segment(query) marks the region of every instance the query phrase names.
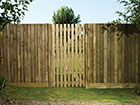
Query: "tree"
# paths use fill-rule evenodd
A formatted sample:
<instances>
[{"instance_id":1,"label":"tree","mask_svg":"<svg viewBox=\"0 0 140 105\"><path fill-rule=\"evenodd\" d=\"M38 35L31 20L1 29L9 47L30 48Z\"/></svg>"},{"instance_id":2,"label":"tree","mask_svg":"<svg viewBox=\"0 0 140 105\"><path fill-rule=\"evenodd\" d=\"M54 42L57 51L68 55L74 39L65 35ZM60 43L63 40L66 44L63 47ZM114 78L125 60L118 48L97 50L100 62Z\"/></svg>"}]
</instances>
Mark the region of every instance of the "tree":
<instances>
[{"instance_id":1,"label":"tree","mask_svg":"<svg viewBox=\"0 0 140 105\"><path fill-rule=\"evenodd\" d=\"M121 24L119 23L132 24L140 24L140 0L118 0L119 3L124 5L125 9L125 12L124 13L119 11L115 12L120 15L118 16L121 17L122 17L122 19L120 18L116 20L113 20L112 23L117 23Z\"/></svg>"},{"instance_id":2,"label":"tree","mask_svg":"<svg viewBox=\"0 0 140 105\"><path fill-rule=\"evenodd\" d=\"M23 19L25 15L25 11L29 10L28 9L28 5L34 0L5 0L7 1L3 0L0 0L0 31L2 31L6 25L6 24L13 23L11 22L15 23L19 23L21 19Z\"/></svg>"},{"instance_id":3,"label":"tree","mask_svg":"<svg viewBox=\"0 0 140 105\"><path fill-rule=\"evenodd\" d=\"M70 8L66 6L67 7L64 6L62 7L55 12L54 12L52 21L53 21L54 24L73 24L80 23L81 22L79 13L77 17L76 17L73 10L71 9L73 8Z\"/></svg>"}]
</instances>

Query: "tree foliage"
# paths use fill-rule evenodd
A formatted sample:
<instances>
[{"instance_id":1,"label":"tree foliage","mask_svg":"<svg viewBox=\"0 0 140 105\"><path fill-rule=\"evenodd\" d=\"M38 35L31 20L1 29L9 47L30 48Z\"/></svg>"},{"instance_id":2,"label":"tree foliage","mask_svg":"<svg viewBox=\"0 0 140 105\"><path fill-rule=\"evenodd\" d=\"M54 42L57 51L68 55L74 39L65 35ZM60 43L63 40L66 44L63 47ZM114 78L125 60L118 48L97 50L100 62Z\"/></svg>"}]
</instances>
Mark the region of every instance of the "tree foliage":
<instances>
[{"instance_id":1,"label":"tree foliage","mask_svg":"<svg viewBox=\"0 0 140 105\"><path fill-rule=\"evenodd\" d=\"M25 15L25 11L29 10L28 9L28 5L34 0L0 0L0 31L4 29L5 25L13 22L14 23L19 23L21 19L23 19Z\"/></svg>"},{"instance_id":2,"label":"tree foliage","mask_svg":"<svg viewBox=\"0 0 140 105\"><path fill-rule=\"evenodd\" d=\"M79 13L77 17L76 18L74 11L73 12L72 8L70 8L66 6L67 7L64 6L62 7L55 12L54 12L52 21L53 21L54 24L73 24L80 23L81 22Z\"/></svg>"},{"instance_id":3,"label":"tree foliage","mask_svg":"<svg viewBox=\"0 0 140 105\"><path fill-rule=\"evenodd\" d=\"M119 11L115 12L120 16L118 17L123 17L116 20L112 21L112 23L116 23L121 24L119 23L130 24L140 24L140 0L118 0L118 1L121 5L122 3L125 8L125 12L121 12Z\"/></svg>"}]
</instances>

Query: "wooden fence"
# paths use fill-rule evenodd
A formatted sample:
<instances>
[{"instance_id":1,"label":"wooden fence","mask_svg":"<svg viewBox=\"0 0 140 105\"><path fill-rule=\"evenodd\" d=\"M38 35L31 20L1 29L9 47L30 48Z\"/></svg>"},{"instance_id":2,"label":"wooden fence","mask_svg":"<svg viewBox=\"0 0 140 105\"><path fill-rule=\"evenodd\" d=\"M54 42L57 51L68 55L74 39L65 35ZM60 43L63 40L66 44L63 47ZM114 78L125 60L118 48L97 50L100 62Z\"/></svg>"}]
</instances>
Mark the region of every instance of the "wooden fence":
<instances>
[{"instance_id":1,"label":"wooden fence","mask_svg":"<svg viewBox=\"0 0 140 105\"><path fill-rule=\"evenodd\" d=\"M116 88L114 87L121 88L133 87L138 83L140 83L140 33L135 33L131 32L135 29L132 30L128 30L132 28L126 28L127 27L133 27L130 25L124 26L126 25L121 25L115 26L115 25L111 28L106 25L96 24L86 24L85 26L86 46L86 75L86 88ZM120 29L123 31L116 31ZM128 34L124 33L128 31ZM108 29L105 29L106 26ZM140 28L139 27L139 32L140 32Z\"/></svg>"},{"instance_id":2,"label":"wooden fence","mask_svg":"<svg viewBox=\"0 0 140 105\"><path fill-rule=\"evenodd\" d=\"M1 32L0 41L0 54L1 58L0 60L4 67L3 66L4 73L7 79L7 83L11 85L29 86L52 87L75 87L98 88L112 88L117 87L121 88L128 87L133 87L140 82L140 34L132 33L136 35L130 35L128 38L125 34L119 39L118 39L123 32L113 31L118 28L114 25L113 28L107 27L109 25L101 24L83 24L85 25L77 24L63 24L26 24L10 25L12 24L6 26L5 31ZM122 27L123 25L119 26Z\"/></svg>"},{"instance_id":3,"label":"wooden fence","mask_svg":"<svg viewBox=\"0 0 140 105\"><path fill-rule=\"evenodd\" d=\"M2 34L2 38L1 40L3 44L3 50L1 50L3 54L3 59L5 66L5 74L8 80L6 81L9 83L14 83L18 84L20 83L24 85L25 85L26 82L27 87L28 85L35 86L43 86L47 87L49 85L51 86L52 81L51 76L51 62L52 62L50 58L52 51L52 47L51 43L52 39L52 25L48 24L49 25L41 24L29 24L11 25L12 24L8 25L7 26L5 30ZM42 85L37 85L40 84Z\"/></svg>"}]
</instances>

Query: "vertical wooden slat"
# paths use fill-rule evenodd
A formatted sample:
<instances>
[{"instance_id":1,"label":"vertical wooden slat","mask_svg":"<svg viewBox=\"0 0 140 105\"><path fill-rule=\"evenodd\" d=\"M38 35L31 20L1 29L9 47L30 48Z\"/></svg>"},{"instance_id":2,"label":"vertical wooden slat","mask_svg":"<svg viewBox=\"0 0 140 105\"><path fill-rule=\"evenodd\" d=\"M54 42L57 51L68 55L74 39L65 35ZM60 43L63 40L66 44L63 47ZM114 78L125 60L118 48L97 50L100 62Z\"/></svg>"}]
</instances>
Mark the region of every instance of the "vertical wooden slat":
<instances>
[{"instance_id":1,"label":"vertical wooden slat","mask_svg":"<svg viewBox=\"0 0 140 105\"><path fill-rule=\"evenodd\" d=\"M64 24L64 61L66 61L66 24ZM66 63L64 63L64 86L65 88L67 83L66 82Z\"/></svg>"},{"instance_id":2,"label":"vertical wooden slat","mask_svg":"<svg viewBox=\"0 0 140 105\"><path fill-rule=\"evenodd\" d=\"M45 80L46 78L46 83L49 83L49 79L48 81L49 77L48 79L49 75L49 71L48 73L49 69L49 33L47 32L49 32L48 28L48 24L44 25L47 27L45 27L46 31L46 47L45 45L46 51L46 58L47 56L46 61L46 74L45 72L46 75Z\"/></svg>"},{"instance_id":3,"label":"vertical wooden slat","mask_svg":"<svg viewBox=\"0 0 140 105\"><path fill-rule=\"evenodd\" d=\"M78 57L79 61L79 85L81 88L82 84L82 75L81 77L82 71L82 50L81 41L82 43L81 34L81 23L79 26L79 59Z\"/></svg>"},{"instance_id":4,"label":"vertical wooden slat","mask_svg":"<svg viewBox=\"0 0 140 105\"><path fill-rule=\"evenodd\" d=\"M122 59L121 61L122 57L122 50L121 52L122 48L122 44L121 46L122 42L121 44L122 40L121 42L122 38L118 39L118 36L119 38L121 33L119 31L118 34L117 37L118 35L117 39L118 43L117 42L118 46L118 53L117 51L118 55L118 75L117 79L118 83L121 83L121 79L122 79L121 75L122 71L122 65L121 67L122 63Z\"/></svg>"},{"instance_id":5,"label":"vertical wooden slat","mask_svg":"<svg viewBox=\"0 0 140 105\"><path fill-rule=\"evenodd\" d=\"M24 79L24 75L23 72L24 74L23 68L24 70L23 65L23 52L24 50L23 45L24 47L23 37L24 37L23 33L24 29L23 31L23 25L21 25L20 29L21 27L21 83L23 83ZM11 52L12 52L12 51L11 50Z\"/></svg>"},{"instance_id":6,"label":"vertical wooden slat","mask_svg":"<svg viewBox=\"0 0 140 105\"><path fill-rule=\"evenodd\" d=\"M99 49L100 53L100 66L101 64L100 69L100 83L103 83L103 35L102 28L102 24L100 24L100 51Z\"/></svg>"},{"instance_id":7,"label":"vertical wooden slat","mask_svg":"<svg viewBox=\"0 0 140 105\"><path fill-rule=\"evenodd\" d=\"M48 36L47 31L47 26L48 25L44 24L44 83L48 83L48 77L47 79L48 75L48 70L47 72L48 68L48 57L47 59L48 51L47 53L48 47L47 48L48 45L47 40L48 42L48 38L47 34ZM38 40L38 39L37 38L37 40ZM38 47L38 46L37 45L37 47ZM38 61L37 60L37 62L38 62ZM37 68L37 70L38 70L38 69Z\"/></svg>"},{"instance_id":8,"label":"vertical wooden slat","mask_svg":"<svg viewBox=\"0 0 140 105\"><path fill-rule=\"evenodd\" d=\"M28 75L29 83L31 83L31 60L32 62L31 57L31 24L28 24L28 36L29 34L28 39L29 53L28 51L29 55L29 60L28 58L29 62L28 67L29 68Z\"/></svg>"},{"instance_id":9,"label":"vertical wooden slat","mask_svg":"<svg viewBox=\"0 0 140 105\"><path fill-rule=\"evenodd\" d=\"M131 51L130 49L131 57L131 59L129 60L131 60L129 65L131 66L130 73L130 83L136 83L136 61L135 56L136 58L136 51L137 53L136 48L136 38L135 34L129 36L132 38L130 38L131 40L130 41L132 42L128 42L132 45L130 47Z\"/></svg>"},{"instance_id":10,"label":"vertical wooden slat","mask_svg":"<svg viewBox=\"0 0 140 105\"><path fill-rule=\"evenodd\" d=\"M0 34L1 35L0 38L0 70L3 70L1 71L0 71L0 75L4 75L4 70L1 69L3 69L4 65L4 31L1 31Z\"/></svg>"},{"instance_id":11,"label":"vertical wooden slat","mask_svg":"<svg viewBox=\"0 0 140 105\"><path fill-rule=\"evenodd\" d=\"M23 29L23 82L26 83L26 72L27 74L26 69L26 62L27 64L26 59L26 29L25 24L22 25Z\"/></svg>"},{"instance_id":12,"label":"vertical wooden slat","mask_svg":"<svg viewBox=\"0 0 140 105\"><path fill-rule=\"evenodd\" d=\"M41 32L42 36L41 41L42 39L41 46L41 70L42 68L41 72L42 82L40 83L44 83L44 26L45 25L41 24L41 28L42 34ZM52 58L51 57L51 59L52 59Z\"/></svg>"},{"instance_id":13,"label":"vertical wooden slat","mask_svg":"<svg viewBox=\"0 0 140 105\"><path fill-rule=\"evenodd\" d=\"M34 66L35 63L34 58L35 54L33 53L35 53L34 42L34 24L32 24L31 27L31 82L34 83L35 83L35 64Z\"/></svg>"},{"instance_id":14,"label":"vertical wooden slat","mask_svg":"<svg viewBox=\"0 0 140 105\"><path fill-rule=\"evenodd\" d=\"M93 73L93 62L92 64L93 60L93 52L92 54L93 50L93 38L92 33L93 29L92 24L89 24L88 27L88 82L91 83L92 83Z\"/></svg>"},{"instance_id":15,"label":"vertical wooden slat","mask_svg":"<svg viewBox=\"0 0 140 105\"><path fill-rule=\"evenodd\" d=\"M37 76L36 78L37 74L36 76L37 72L37 65L36 67L37 63L37 58L36 60L37 56L37 50L36 52L37 48L36 50L36 44L37 32L37 28L35 24L33 24L33 48L34 46L33 51L33 58L34 62L33 67L34 65L33 69L34 67L33 72L34 72L33 75L34 73L33 78L34 83L37 83L37 78L36 80ZM42 64L42 68L43 70L43 66ZM43 53L42 56L43 58ZM43 41L42 42L43 44ZM43 46L43 45L42 44L42 46ZM43 51L42 50L42 52L43 52ZM43 76L42 75L42 77L43 77Z\"/></svg>"},{"instance_id":16,"label":"vertical wooden slat","mask_svg":"<svg viewBox=\"0 0 140 105\"><path fill-rule=\"evenodd\" d=\"M49 85L50 85L49 80L50 82L49 78L50 80L50 74L49 76L50 72L49 71L50 67L49 69L50 65L50 64L49 60L50 62L49 55L49 45L50 47L49 42L49 36L50 38L49 31L49 25L47 23L47 67L48 65L47 69L48 67L47 73L48 71L48 76L47 80Z\"/></svg>"},{"instance_id":17,"label":"vertical wooden slat","mask_svg":"<svg viewBox=\"0 0 140 105\"><path fill-rule=\"evenodd\" d=\"M18 81L20 84L21 80L22 68L21 64L22 66L22 63L21 58L22 60L21 51L21 44L22 46L21 37L21 29L22 25L18 25L18 34L17 32L19 42L18 49ZM10 50L10 44L8 49L9 51L8 51L9 53L8 55L10 56L10 52L9 48ZM10 59L8 59L9 63L10 61ZM9 69L9 74L10 72L10 68ZM8 40L10 41L9 37ZM10 67L10 63L9 64ZM8 75L10 76L10 74ZM9 27L10 29L10 26ZM11 77L9 77L9 78L10 78Z\"/></svg>"},{"instance_id":18,"label":"vertical wooden slat","mask_svg":"<svg viewBox=\"0 0 140 105\"><path fill-rule=\"evenodd\" d=\"M104 81L104 30L103 29L104 25L101 25L100 29L101 33L101 81L99 82L103 83Z\"/></svg>"},{"instance_id":19,"label":"vertical wooden slat","mask_svg":"<svg viewBox=\"0 0 140 105\"><path fill-rule=\"evenodd\" d=\"M84 25L85 31L85 56L86 54L85 59L85 65L86 69L85 67L86 72L85 77L86 85L85 85L87 89L88 87L88 83L89 85L88 80L88 24L86 24Z\"/></svg>"},{"instance_id":20,"label":"vertical wooden slat","mask_svg":"<svg viewBox=\"0 0 140 105\"><path fill-rule=\"evenodd\" d=\"M40 60L41 53L41 49L40 46L41 40L40 42L41 38L39 37L41 37L40 33L41 29L40 30L40 25L38 23L38 64L37 64L38 66L38 70L37 75L38 73L37 80L40 84L41 82L41 78L40 80L41 76L41 72L40 65L41 67L40 62L41 58Z\"/></svg>"},{"instance_id":21,"label":"vertical wooden slat","mask_svg":"<svg viewBox=\"0 0 140 105\"><path fill-rule=\"evenodd\" d=\"M93 54L94 52L94 56L93 59L94 57L93 63L94 67L93 68L93 82L96 83L96 30L97 32L96 28L96 24L94 24L93 28L94 26L93 31L94 31L93 34L94 35L93 38L93 52L94 50Z\"/></svg>"},{"instance_id":22,"label":"vertical wooden slat","mask_svg":"<svg viewBox=\"0 0 140 105\"><path fill-rule=\"evenodd\" d=\"M114 64L115 70L114 74L115 73L114 77L115 75L115 83L117 83L117 79L118 71L118 56L117 58L118 54L117 51L118 53L118 46L117 37L117 33L116 31L114 35L116 36L114 37L115 39L114 38L115 42L113 43L115 43L114 48L115 46L115 52L114 50L115 54L114 53L115 60L114 58L115 62L115 66Z\"/></svg>"},{"instance_id":23,"label":"vertical wooden slat","mask_svg":"<svg viewBox=\"0 0 140 105\"><path fill-rule=\"evenodd\" d=\"M13 31L12 29L12 65L13 71L12 69L13 76L12 74L13 77L12 82L14 83L16 78L15 71L16 73L15 64L15 31L16 33L15 29L15 25L13 23L12 27Z\"/></svg>"},{"instance_id":24,"label":"vertical wooden slat","mask_svg":"<svg viewBox=\"0 0 140 105\"><path fill-rule=\"evenodd\" d=\"M84 25L80 28L82 28L82 56L83 60L82 58L83 62L83 75L82 76L83 80L82 84L83 82L83 87L85 87L85 76L86 72L85 74L86 70L85 67L86 69L85 64L85 55L86 57L85 52L85 32Z\"/></svg>"},{"instance_id":25,"label":"vertical wooden slat","mask_svg":"<svg viewBox=\"0 0 140 105\"><path fill-rule=\"evenodd\" d=\"M127 49L126 48L127 54L126 61L127 69L126 67L127 72L127 76L126 81L127 79L126 83L130 83L129 79L130 81L130 71L129 73L130 69L130 64L129 66L130 58L130 48L129 50L130 45L128 43L130 43L129 39L131 38L127 37Z\"/></svg>"},{"instance_id":26,"label":"vertical wooden slat","mask_svg":"<svg viewBox=\"0 0 140 105\"><path fill-rule=\"evenodd\" d=\"M140 51L139 46L139 45L138 41L140 36L138 36L138 33L135 38L137 39L135 39L136 41L136 75L135 73L136 80L135 80L137 84L138 82L138 77L139 79L138 72L139 68L138 67L139 63L139 59L137 58L139 58L138 51ZM134 56L134 53L133 54Z\"/></svg>"},{"instance_id":27,"label":"vertical wooden slat","mask_svg":"<svg viewBox=\"0 0 140 105\"><path fill-rule=\"evenodd\" d=\"M75 24L75 80L76 78L75 84L77 88L78 86L78 60L77 62L78 57L77 54L78 56L77 50L78 50L77 46L78 47L77 43L78 31L78 26L79 25Z\"/></svg>"},{"instance_id":28,"label":"vertical wooden slat","mask_svg":"<svg viewBox=\"0 0 140 105\"><path fill-rule=\"evenodd\" d=\"M60 73L60 78L61 84L60 82L61 86L62 88L63 86L63 73L62 60L63 57L62 56L63 52L62 54L62 47L63 49L62 42L62 24L60 24L60 49L61 47L60 52L60 71L61 75Z\"/></svg>"},{"instance_id":29,"label":"vertical wooden slat","mask_svg":"<svg viewBox=\"0 0 140 105\"><path fill-rule=\"evenodd\" d=\"M44 71L43 66L44 68L44 62L43 64L44 60L44 55L43 57L44 53L44 46L43 48L44 42L44 34L43 30L44 32L43 28L43 24L41 24L41 34L40 32L41 36L41 47L40 45L41 49L41 62L40 60L41 66L41 83L43 83L43 77ZM51 58L52 60L52 55Z\"/></svg>"},{"instance_id":30,"label":"vertical wooden slat","mask_svg":"<svg viewBox=\"0 0 140 105\"><path fill-rule=\"evenodd\" d=\"M128 66L128 61L127 60L128 54L127 50L128 52L128 44L127 46L128 40L126 39L128 39L126 35L124 35L124 71L125 79L124 83L128 83L128 70L127 72Z\"/></svg>"},{"instance_id":31,"label":"vertical wooden slat","mask_svg":"<svg viewBox=\"0 0 140 105\"><path fill-rule=\"evenodd\" d=\"M7 26L9 25L6 25L4 32L4 40L5 38L4 42L4 46L3 44L4 50L4 68L3 69L5 70L5 74L4 72L6 78L8 78L8 68L7 55L8 51L7 53L8 41L7 30ZM17 56L17 55L16 54L16 56ZM17 62L16 61L16 63L17 63Z\"/></svg>"},{"instance_id":32,"label":"vertical wooden slat","mask_svg":"<svg viewBox=\"0 0 140 105\"><path fill-rule=\"evenodd\" d=\"M52 43L51 40L52 42L51 37L52 39L51 32L51 28L50 24L48 24L49 34L49 86L52 87L52 77L51 64L51 53Z\"/></svg>"},{"instance_id":33,"label":"vertical wooden slat","mask_svg":"<svg viewBox=\"0 0 140 105\"><path fill-rule=\"evenodd\" d=\"M28 33L27 28L27 24L22 25L24 26L24 70L25 80L24 80L26 84L28 81L28 75L27 77L28 73L28 66L27 53L28 55L27 48L27 41Z\"/></svg>"},{"instance_id":34,"label":"vertical wooden slat","mask_svg":"<svg viewBox=\"0 0 140 105\"><path fill-rule=\"evenodd\" d=\"M56 64L57 76L57 87L59 87L59 52L58 43L59 45L58 40L59 40L58 37L58 27L59 29L58 24L56 24Z\"/></svg>"},{"instance_id":35,"label":"vertical wooden slat","mask_svg":"<svg viewBox=\"0 0 140 105\"><path fill-rule=\"evenodd\" d=\"M38 80L37 76L38 78L37 72L38 74L38 44L37 46L38 40L38 25L36 23L34 26L34 71L35 77L34 75L35 83L39 83L38 82L37 78ZM44 33L44 30L43 31ZM43 42L42 41L42 43L43 43ZM42 56L43 56L43 55L42 54ZM43 62L44 62L44 61L43 60ZM43 68L43 70L44 70L44 69ZM43 74L44 74L44 73L43 72ZM43 75L43 77L44 77L44 76Z\"/></svg>"},{"instance_id":36,"label":"vertical wooden slat","mask_svg":"<svg viewBox=\"0 0 140 105\"><path fill-rule=\"evenodd\" d=\"M71 70L70 65L70 57L71 59L70 52L70 32L71 28L70 30L70 24L68 24L68 64L69 64L68 68L69 66L68 71L68 87L70 87L70 76L71 78L70 73Z\"/></svg>"},{"instance_id":37,"label":"vertical wooden slat","mask_svg":"<svg viewBox=\"0 0 140 105\"><path fill-rule=\"evenodd\" d=\"M74 59L73 61L74 57L74 24L71 25L72 30L72 34L71 39L72 37L71 41L72 47L71 45L72 51L72 87L74 87Z\"/></svg>"},{"instance_id":38,"label":"vertical wooden slat","mask_svg":"<svg viewBox=\"0 0 140 105\"><path fill-rule=\"evenodd\" d=\"M36 23L34 26L34 70L35 74L34 79L35 77L35 83L38 83L38 25ZM43 31L44 31L44 30L43 29ZM42 41L42 43L43 43L43 42ZM42 56L43 56L43 55L42 54ZM43 60L43 62L44 62L44 61Z\"/></svg>"},{"instance_id":39,"label":"vertical wooden slat","mask_svg":"<svg viewBox=\"0 0 140 105\"><path fill-rule=\"evenodd\" d=\"M49 24L50 28L49 27L50 32L49 30L50 34L49 33L50 37L50 40L49 38L50 44L49 43L50 47L49 45L50 55L50 69L49 73L51 70L51 79L50 77L51 84L50 82L51 85L49 86L54 87L55 85L54 81L55 81L53 77L54 77L55 74L53 70L54 62L53 58L52 60L53 56L52 58L53 54L54 42L54 35L52 33L52 24Z\"/></svg>"},{"instance_id":40,"label":"vertical wooden slat","mask_svg":"<svg viewBox=\"0 0 140 105\"><path fill-rule=\"evenodd\" d=\"M16 52L15 57L15 65L16 73L15 71L16 77L16 79L15 80L17 84L18 80L18 51L17 46L18 48L18 43L17 30L17 25L15 25L15 29L16 27L15 32L16 30L15 35L15 54Z\"/></svg>"},{"instance_id":41,"label":"vertical wooden slat","mask_svg":"<svg viewBox=\"0 0 140 105\"><path fill-rule=\"evenodd\" d=\"M2 44L2 52L1 53L2 54L2 69L1 70L2 70L2 75L6 76L6 72L5 71L6 70L6 65L5 65L5 57L6 56L5 53L7 52L5 51L5 41L6 41L6 38L5 35L6 35L6 30L4 29L2 33L2 41L1 44ZM15 45L13 44L13 50L15 48ZM13 58L13 67L15 62ZM15 81L15 78L13 78L13 81ZM13 72L15 72L14 69ZM14 34L14 33L13 33ZM14 51L13 52L14 52ZM3 69L3 70L2 69ZM14 75L14 74L13 75Z\"/></svg>"},{"instance_id":42,"label":"vertical wooden slat","mask_svg":"<svg viewBox=\"0 0 140 105\"><path fill-rule=\"evenodd\" d=\"M26 35L26 32L25 34L26 29L24 24L22 25L23 29L23 82L26 83L26 72L25 74L26 70L26 46L25 42L27 41L25 41L26 37L25 39Z\"/></svg>"},{"instance_id":43,"label":"vertical wooden slat","mask_svg":"<svg viewBox=\"0 0 140 105\"><path fill-rule=\"evenodd\" d=\"M94 33L93 28L94 28L92 23L91 25L90 23L90 32L91 36L90 41L91 39L91 62L90 60L91 64L90 63L91 67L90 78L90 83L93 83L93 71L94 73L93 69L94 65L93 64L94 57L93 52L94 52L93 47L94 46L93 43L94 40L93 31Z\"/></svg>"},{"instance_id":44,"label":"vertical wooden slat","mask_svg":"<svg viewBox=\"0 0 140 105\"><path fill-rule=\"evenodd\" d=\"M49 87L52 87L51 81L52 83L52 77L51 64L51 56L50 58L51 52L51 47L52 49L51 44L52 44L51 41L51 37L52 37L50 33L51 29L50 31L50 24L48 24L48 28L49 34L48 32L49 36Z\"/></svg>"},{"instance_id":45,"label":"vertical wooden slat","mask_svg":"<svg viewBox=\"0 0 140 105\"><path fill-rule=\"evenodd\" d=\"M110 83L110 75L111 77L110 70L110 32L108 32L107 35L107 48L108 46L107 51L107 83Z\"/></svg>"},{"instance_id":46,"label":"vertical wooden slat","mask_svg":"<svg viewBox=\"0 0 140 105\"><path fill-rule=\"evenodd\" d=\"M96 71L97 69L96 76L97 77L96 82L99 83L100 81L100 37L99 28L99 24L97 24L96 27L97 32L96 35L97 35L96 40L96 44L97 42L96 47L96 68L97 66Z\"/></svg>"},{"instance_id":47,"label":"vertical wooden slat","mask_svg":"<svg viewBox=\"0 0 140 105\"><path fill-rule=\"evenodd\" d=\"M52 87L55 87L55 59L54 58L55 54L54 50L55 52L55 33L54 29L55 25L53 23L51 26L50 32L51 31L50 35L52 36L51 41L52 39L52 44L51 53L53 53L49 56L51 56L51 60L52 66L51 64L52 76Z\"/></svg>"},{"instance_id":48,"label":"vertical wooden slat","mask_svg":"<svg viewBox=\"0 0 140 105\"><path fill-rule=\"evenodd\" d=\"M10 69L11 73L11 82L13 82L13 47L12 49L13 45L13 25L11 25L10 28L10 37L11 35L10 39L10 43L11 41L10 46L10 67L11 71Z\"/></svg>"},{"instance_id":49,"label":"vertical wooden slat","mask_svg":"<svg viewBox=\"0 0 140 105\"><path fill-rule=\"evenodd\" d=\"M98 27L98 31L99 35L98 33L99 38L98 42L99 40L99 49L98 47L99 55L99 63L100 67L99 65L99 72L98 70L99 74L99 83L101 83L102 79L102 57L101 53L102 55L101 48L102 50L101 41L102 37L100 36L102 35L101 30L101 25L100 23Z\"/></svg>"},{"instance_id":50,"label":"vertical wooden slat","mask_svg":"<svg viewBox=\"0 0 140 105\"><path fill-rule=\"evenodd\" d=\"M44 62L43 64L44 60L44 46L43 48L44 42L44 34L43 30L44 32L43 28L43 24L40 24L40 52L41 50L40 55L41 53L40 58L40 79L41 83L43 83L43 79L44 69L43 70L44 66Z\"/></svg>"},{"instance_id":51,"label":"vertical wooden slat","mask_svg":"<svg viewBox=\"0 0 140 105\"><path fill-rule=\"evenodd\" d=\"M115 53L114 52L115 52L115 41L114 38L115 38L115 33L112 30L110 30L111 32L110 32L110 75L109 76L110 76L110 81L111 83L114 83L114 72L115 72L115 69L114 69L114 62L116 61L114 59L116 58L114 56L115 56ZM116 56L117 58L118 56ZM119 66L117 65L117 67ZM116 37L116 38L118 38ZM115 26L114 26L115 27ZM116 33L117 34L117 33ZM116 39L117 40L117 39ZM117 44L118 44L118 43ZM118 51L118 50L117 50ZM117 53L117 52L116 52ZM118 69L117 69L118 70ZM118 73L117 73L118 74ZM118 76L118 75L117 76Z\"/></svg>"},{"instance_id":52,"label":"vertical wooden slat","mask_svg":"<svg viewBox=\"0 0 140 105\"><path fill-rule=\"evenodd\" d=\"M107 54L108 56L107 51L107 41L108 37L107 39L108 34L107 36L107 30L104 30L104 83L107 83L107 75L108 77L107 73L108 75L107 71L108 72L107 70L108 66L107 68L108 64L107 66L108 62L107 64L108 59L107 61Z\"/></svg>"},{"instance_id":53,"label":"vertical wooden slat","mask_svg":"<svg viewBox=\"0 0 140 105\"><path fill-rule=\"evenodd\" d=\"M132 80L132 75L133 75L135 71L135 66L133 69L133 73L132 70L132 42L133 38L132 40L133 37L129 36L128 39L129 46L128 49L129 47L128 51L129 55L128 56L128 74L129 72L128 77L128 81L129 83L133 83ZM134 62L133 62L136 67L135 62L135 56L134 58ZM134 48L134 52L135 50L135 46L133 46ZM135 41L133 44L135 45Z\"/></svg>"},{"instance_id":54,"label":"vertical wooden slat","mask_svg":"<svg viewBox=\"0 0 140 105\"><path fill-rule=\"evenodd\" d=\"M122 51L121 49L122 53L122 59L121 57L122 62L122 65L121 63L122 67L122 77L121 75L122 79L122 83L126 82L125 81L125 78L124 73L125 75L124 69L124 65L123 64L125 64L124 60L125 62L125 57L124 53L125 55L124 48L125 44L124 46L124 39L125 41L124 37L125 38L123 34L121 38L122 38Z\"/></svg>"},{"instance_id":55,"label":"vertical wooden slat","mask_svg":"<svg viewBox=\"0 0 140 105\"><path fill-rule=\"evenodd\" d=\"M43 55L43 48L44 50L43 45L43 40L44 42L43 35L43 26L44 25L40 24L40 31L41 29L40 34L40 42L41 40L40 45L41 52L40 61L40 67L41 73L40 71L41 79L40 77L41 80L41 84L43 81L43 58L44 60ZM52 54L51 52L50 58L52 61ZM51 30L51 32L52 32L52 31ZM51 70L52 70L52 69L51 68ZM52 79L52 81L53 81L53 80Z\"/></svg>"},{"instance_id":56,"label":"vertical wooden slat","mask_svg":"<svg viewBox=\"0 0 140 105\"><path fill-rule=\"evenodd\" d=\"M10 72L11 74L10 69L10 34L9 23L7 26L7 60L8 66L7 64L8 69L7 67L8 71L8 78L7 82L9 83L10 81ZM18 79L20 79L19 77ZM20 81L19 80L19 82L20 82Z\"/></svg>"},{"instance_id":57,"label":"vertical wooden slat","mask_svg":"<svg viewBox=\"0 0 140 105\"><path fill-rule=\"evenodd\" d=\"M4 75L4 68L3 70L4 64L4 31L1 31L0 34L0 68L1 72L0 70L0 75Z\"/></svg>"}]
</instances>

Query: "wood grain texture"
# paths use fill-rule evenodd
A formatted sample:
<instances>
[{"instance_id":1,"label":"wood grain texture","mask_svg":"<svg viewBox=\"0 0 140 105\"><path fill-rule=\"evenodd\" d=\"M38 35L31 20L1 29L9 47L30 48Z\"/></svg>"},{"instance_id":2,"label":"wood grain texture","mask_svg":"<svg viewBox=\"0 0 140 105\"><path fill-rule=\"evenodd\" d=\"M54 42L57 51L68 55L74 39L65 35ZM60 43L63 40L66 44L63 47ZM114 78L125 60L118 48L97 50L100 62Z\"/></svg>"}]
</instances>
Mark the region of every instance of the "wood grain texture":
<instances>
[{"instance_id":1,"label":"wood grain texture","mask_svg":"<svg viewBox=\"0 0 140 105\"><path fill-rule=\"evenodd\" d=\"M58 44L59 46L58 39L59 41L58 36L58 24L56 24L56 57L57 61L56 65L57 75L57 87L59 87L59 51Z\"/></svg>"},{"instance_id":2,"label":"wood grain texture","mask_svg":"<svg viewBox=\"0 0 140 105\"><path fill-rule=\"evenodd\" d=\"M71 25L72 30L72 34L71 38L72 37L71 42L72 46L71 44L72 50L72 87L74 87L74 59L73 61L74 57L74 24Z\"/></svg>"},{"instance_id":3,"label":"wood grain texture","mask_svg":"<svg viewBox=\"0 0 140 105\"><path fill-rule=\"evenodd\" d=\"M114 58L115 65L114 66L115 70L114 74L115 78L114 76L115 80L115 83L119 82L117 81L118 77L118 42L117 37L117 33L116 31L114 35L116 36L114 37L115 43L114 41L115 45L114 44L115 49L114 53L116 54L114 54L115 60Z\"/></svg>"},{"instance_id":4,"label":"wood grain texture","mask_svg":"<svg viewBox=\"0 0 140 105\"><path fill-rule=\"evenodd\" d=\"M71 27L70 26L72 25L68 24L68 36L67 34L68 38L68 64L69 64L68 68L69 66L68 71L68 87L72 86L71 85L71 68L70 61L71 55L70 51L71 47L71 41L70 36L71 38L70 34L71 36L70 32L71 34Z\"/></svg>"},{"instance_id":5,"label":"wood grain texture","mask_svg":"<svg viewBox=\"0 0 140 105\"><path fill-rule=\"evenodd\" d=\"M66 24L64 24L64 61L66 61L66 28ZM64 86L65 88L67 83L66 80L66 62L64 64Z\"/></svg>"},{"instance_id":6,"label":"wood grain texture","mask_svg":"<svg viewBox=\"0 0 140 105\"><path fill-rule=\"evenodd\" d=\"M108 72L107 67L108 69L107 65L108 67L107 63L108 65L107 60L108 62L107 57L107 47L108 49L107 44L107 38L108 34L107 36L107 30L105 30L104 33L104 83L107 83L107 78L108 74L107 76Z\"/></svg>"},{"instance_id":7,"label":"wood grain texture","mask_svg":"<svg viewBox=\"0 0 140 105\"><path fill-rule=\"evenodd\" d=\"M93 44L93 49L94 53L93 51L94 56L93 65L94 63L93 72L93 81L95 84L97 79L96 72L97 74L96 65L96 47L97 41L96 43L97 36L96 32L97 34L96 25L97 24L94 24L94 28L93 31L94 29L93 36L94 34L93 39L94 39L93 42L94 46Z\"/></svg>"},{"instance_id":8,"label":"wood grain texture","mask_svg":"<svg viewBox=\"0 0 140 105\"><path fill-rule=\"evenodd\" d=\"M62 24L60 24L60 49L61 47L60 54L60 77L61 83L61 87L63 87L63 68L62 64L63 60L63 52L62 48L63 50L62 41L62 34L63 36L62 27L63 29Z\"/></svg>"}]
</instances>

